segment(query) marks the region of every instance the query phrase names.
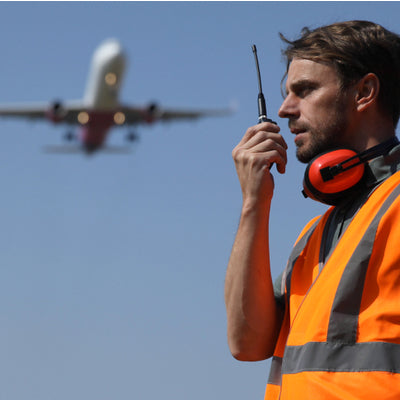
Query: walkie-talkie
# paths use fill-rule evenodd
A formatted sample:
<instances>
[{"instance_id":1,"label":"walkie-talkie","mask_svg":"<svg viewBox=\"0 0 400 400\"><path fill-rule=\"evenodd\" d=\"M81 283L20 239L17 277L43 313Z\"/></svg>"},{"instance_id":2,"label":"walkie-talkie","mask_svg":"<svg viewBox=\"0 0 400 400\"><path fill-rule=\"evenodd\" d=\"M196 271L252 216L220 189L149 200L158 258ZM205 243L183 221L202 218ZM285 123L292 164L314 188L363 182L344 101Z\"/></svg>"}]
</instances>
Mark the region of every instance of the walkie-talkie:
<instances>
[{"instance_id":1,"label":"walkie-talkie","mask_svg":"<svg viewBox=\"0 0 400 400\"><path fill-rule=\"evenodd\" d=\"M266 122L271 122L275 124L276 124L276 122L271 120L267 116L266 104L262 89L261 79L259 66L256 47L253 43L252 48L255 59L257 73L258 79L259 92L258 95L258 112L259 116L258 119L259 123Z\"/></svg>"}]
</instances>

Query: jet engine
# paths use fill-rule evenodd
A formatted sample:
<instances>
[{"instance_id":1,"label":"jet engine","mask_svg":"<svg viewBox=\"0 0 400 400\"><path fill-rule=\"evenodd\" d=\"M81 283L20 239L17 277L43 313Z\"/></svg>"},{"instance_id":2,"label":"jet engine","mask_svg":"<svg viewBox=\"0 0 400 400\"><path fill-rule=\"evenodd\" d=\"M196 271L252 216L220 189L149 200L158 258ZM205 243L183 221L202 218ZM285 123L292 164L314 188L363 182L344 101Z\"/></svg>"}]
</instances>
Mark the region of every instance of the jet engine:
<instances>
[{"instance_id":1,"label":"jet engine","mask_svg":"<svg viewBox=\"0 0 400 400\"><path fill-rule=\"evenodd\" d=\"M61 101L55 100L57 101L52 102L47 112L47 116L51 121L56 122L54 123L59 122L63 120L66 114L66 111Z\"/></svg>"},{"instance_id":2,"label":"jet engine","mask_svg":"<svg viewBox=\"0 0 400 400\"><path fill-rule=\"evenodd\" d=\"M152 122L157 119L158 114L160 109L159 108L158 104L156 102L152 102L147 106L146 110L147 118L148 122Z\"/></svg>"}]
</instances>

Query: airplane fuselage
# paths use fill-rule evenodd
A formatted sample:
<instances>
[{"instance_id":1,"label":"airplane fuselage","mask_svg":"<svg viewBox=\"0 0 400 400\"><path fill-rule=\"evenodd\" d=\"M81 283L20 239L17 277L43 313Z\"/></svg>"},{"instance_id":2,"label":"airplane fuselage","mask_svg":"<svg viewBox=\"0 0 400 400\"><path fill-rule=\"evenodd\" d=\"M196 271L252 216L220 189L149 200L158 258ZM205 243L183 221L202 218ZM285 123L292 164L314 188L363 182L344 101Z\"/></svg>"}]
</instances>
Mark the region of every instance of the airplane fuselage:
<instances>
[{"instance_id":1,"label":"airplane fuselage","mask_svg":"<svg viewBox=\"0 0 400 400\"><path fill-rule=\"evenodd\" d=\"M114 124L122 124L124 116L117 112L119 101L119 93L125 69L126 61L126 57L121 46L117 41L110 39L100 45L93 55L83 102L87 112L83 112L79 117L82 126L80 132L80 139L84 148L88 152L93 152L103 145L109 130Z\"/></svg>"}]
</instances>

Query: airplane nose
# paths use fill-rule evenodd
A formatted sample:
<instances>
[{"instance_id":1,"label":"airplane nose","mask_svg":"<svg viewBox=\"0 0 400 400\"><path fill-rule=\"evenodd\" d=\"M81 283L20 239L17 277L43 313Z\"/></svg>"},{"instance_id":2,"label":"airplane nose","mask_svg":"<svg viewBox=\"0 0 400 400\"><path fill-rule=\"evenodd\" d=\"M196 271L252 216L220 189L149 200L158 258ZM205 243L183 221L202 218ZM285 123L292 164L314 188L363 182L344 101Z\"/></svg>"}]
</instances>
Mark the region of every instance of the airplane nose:
<instances>
[{"instance_id":1,"label":"airplane nose","mask_svg":"<svg viewBox=\"0 0 400 400\"><path fill-rule=\"evenodd\" d=\"M119 65L124 65L126 58L124 51L121 45L118 40L114 39L108 39L102 43L97 49L94 55L94 62L97 64L117 63Z\"/></svg>"},{"instance_id":2,"label":"airplane nose","mask_svg":"<svg viewBox=\"0 0 400 400\"><path fill-rule=\"evenodd\" d=\"M116 39L106 39L98 48L98 53L101 53L106 54L110 57L117 57L123 54L123 50L121 45L119 41Z\"/></svg>"}]
</instances>

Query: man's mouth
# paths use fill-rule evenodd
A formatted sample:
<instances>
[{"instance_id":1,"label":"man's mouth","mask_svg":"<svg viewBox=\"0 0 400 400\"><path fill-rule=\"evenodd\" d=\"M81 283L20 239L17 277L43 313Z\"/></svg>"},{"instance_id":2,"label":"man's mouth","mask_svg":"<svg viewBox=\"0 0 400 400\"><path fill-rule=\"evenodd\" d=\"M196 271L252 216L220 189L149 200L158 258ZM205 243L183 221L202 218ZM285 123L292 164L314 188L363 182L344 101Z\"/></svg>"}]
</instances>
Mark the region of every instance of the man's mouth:
<instances>
[{"instance_id":1,"label":"man's mouth","mask_svg":"<svg viewBox=\"0 0 400 400\"><path fill-rule=\"evenodd\" d=\"M304 142L304 135L306 134L307 130L305 129L299 129L295 128L297 129L291 129L291 132L295 135L294 142L296 146L301 146Z\"/></svg>"},{"instance_id":2,"label":"man's mouth","mask_svg":"<svg viewBox=\"0 0 400 400\"><path fill-rule=\"evenodd\" d=\"M307 130L306 128L294 127L290 127L290 129L291 133L296 135L306 132Z\"/></svg>"}]
</instances>

